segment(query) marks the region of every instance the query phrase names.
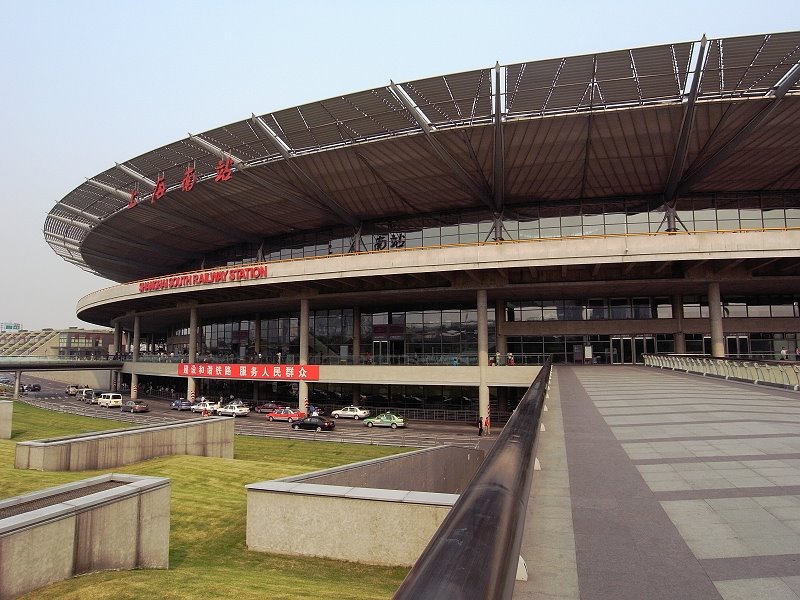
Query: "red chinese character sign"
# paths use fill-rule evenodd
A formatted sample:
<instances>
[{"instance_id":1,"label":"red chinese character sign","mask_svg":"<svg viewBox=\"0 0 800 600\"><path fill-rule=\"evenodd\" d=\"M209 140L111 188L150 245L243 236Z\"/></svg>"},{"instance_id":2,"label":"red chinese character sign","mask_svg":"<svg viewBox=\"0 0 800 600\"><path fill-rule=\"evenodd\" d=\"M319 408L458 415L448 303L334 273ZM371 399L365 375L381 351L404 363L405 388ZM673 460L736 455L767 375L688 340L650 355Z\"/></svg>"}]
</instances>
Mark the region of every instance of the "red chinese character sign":
<instances>
[{"instance_id":1,"label":"red chinese character sign","mask_svg":"<svg viewBox=\"0 0 800 600\"><path fill-rule=\"evenodd\" d=\"M197 180L196 169L192 166L187 166L182 179L181 186L182 191L187 192L192 190Z\"/></svg>"},{"instance_id":2,"label":"red chinese character sign","mask_svg":"<svg viewBox=\"0 0 800 600\"><path fill-rule=\"evenodd\" d=\"M256 364L221 364L199 363L183 363L178 365L177 376L211 378L278 381L282 380L291 381L319 381L319 365L300 365L278 364L274 365Z\"/></svg>"},{"instance_id":3,"label":"red chinese character sign","mask_svg":"<svg viewBox=\"0 0 800 600\"><path fill-rule=\"evenodd\" d=\"M162 174L157 177L155 187L151 199L151 204L153 204L164 196L166 192L165 180L163 174Z\"/></svg>"},{"instance_id":4,"label":"red chinese character sign","mask_svg":"<svg viewBox=\"0 0 800 600\"><path fill-rule=\"evenodd\" d=\"M223 160L219 160L217 165L216 170L215 182L221 182L230 180L232 177L232 158L227 158Z\"/></svg>"}]
</instances>

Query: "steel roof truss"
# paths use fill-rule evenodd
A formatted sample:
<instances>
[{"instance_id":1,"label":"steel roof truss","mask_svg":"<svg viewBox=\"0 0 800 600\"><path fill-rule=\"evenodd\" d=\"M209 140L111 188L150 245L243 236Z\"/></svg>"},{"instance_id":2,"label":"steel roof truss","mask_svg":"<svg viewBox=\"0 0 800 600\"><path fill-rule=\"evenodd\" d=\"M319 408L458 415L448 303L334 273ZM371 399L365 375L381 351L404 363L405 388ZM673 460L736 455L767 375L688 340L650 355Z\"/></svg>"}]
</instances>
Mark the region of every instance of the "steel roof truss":
<instances>
[{"instance_id":1,"label":"steel roof truss","mask_svg":"<svg viewBox=\"0 0 800 600\"><path fill-rule=\"evenodd\" d=\"M273 143L279 151L288 165L292 170L302 181L314 197L343 223L355 226L358 224L358 219L347 211L335 200L297 164L288 148L262 119L253 114L251 119Z\"/></svg>"},{"instance_id":2,"label":"steel roof truss","mask_svg":"<svg viewBox=\"0 0 800 600\"><path fill-rule=\"evenodd\" d=\"M67 204L62 203L58 207L66 210L75 214L83 217L92 222L99 224L102 220L101 218L95 215L90 214L82 210Z\"/></svg>"},{"instance_id":3,"label":"steel roof truss","mask_svg":"<svg viewBox=\"0 0 800 600\"><path fill-rule=\"evenodd\" d=\"M494 137L493 160L493 201L493 210L495 214L502 213L504 206L504 184L505 164L504 160L505 154L504 149L503 126L503 110L502 101L505 97L504 90L500 87L505 78L501 76L501 68L498 61L495 68L494 86L495 84L494 97Z\"/></svg>"},{"instance_id":4,"label":"steel roof truss","mask_svg":"<svg viewBox=\"0 0 800 600\"><path fill-rule=\"evenodd\" d=\"M685 192L693 184L700 180L715 167L723 161L752 133L757 129L762 122L768 118L779 105L784 96L800 79L800 60L789 69L786 75L779 79L780 83L773 87L767 95L771 100L738 131L710 158L687 175L680 184L678 190L679 194Z\"/></svg>"},{"instance_id":5,"label":"steel roof truss","mask_svg":"<svg viewBox=\"0 0 800 600\"><path fill-rule=\"evenodd\" d=\"M680 133L673 157L669 174L665 187L664 198L665 203L671 203L675 197L679 181L684 171L690 137L693 127L696 102L707 55L707 38L703 35L696 58L692 79L683 116Z\"/></svg>"},{"instance_id":6,"label":"steel roof truss","mask_svg":"<svg viewBox=\"0 0 800 600\"><path fill-rule=\"evenodd\" d=\"M391 81L390 88L412 116L417 122L435 153L450 169L462 185L475 197L480 200L491 209L495 211L495 202L490 196L488 190L482 189L468 174L458 161L433 135L434 129L430 121L419 108L413 104L405 91L395 83Z\"/></svg>"}]
</instances>

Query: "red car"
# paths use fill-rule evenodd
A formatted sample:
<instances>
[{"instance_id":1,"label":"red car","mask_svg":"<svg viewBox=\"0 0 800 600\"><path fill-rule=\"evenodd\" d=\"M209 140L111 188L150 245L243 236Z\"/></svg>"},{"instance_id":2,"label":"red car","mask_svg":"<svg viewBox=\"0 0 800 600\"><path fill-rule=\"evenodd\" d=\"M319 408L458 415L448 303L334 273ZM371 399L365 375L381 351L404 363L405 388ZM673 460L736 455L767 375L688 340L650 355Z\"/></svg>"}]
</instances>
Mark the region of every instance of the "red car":
<instances>
[{"instance_id":1,"label":"red car","mask_svg":"<svg viewBox=\"0 0 800 600\"><path fill-rule=\"evenodd\" d=\"M287 421L290 423L304 418L306 414L298 409L291 408L285 407L266 414L266 419L270 421Z\"/></svg>"}]
</instances>

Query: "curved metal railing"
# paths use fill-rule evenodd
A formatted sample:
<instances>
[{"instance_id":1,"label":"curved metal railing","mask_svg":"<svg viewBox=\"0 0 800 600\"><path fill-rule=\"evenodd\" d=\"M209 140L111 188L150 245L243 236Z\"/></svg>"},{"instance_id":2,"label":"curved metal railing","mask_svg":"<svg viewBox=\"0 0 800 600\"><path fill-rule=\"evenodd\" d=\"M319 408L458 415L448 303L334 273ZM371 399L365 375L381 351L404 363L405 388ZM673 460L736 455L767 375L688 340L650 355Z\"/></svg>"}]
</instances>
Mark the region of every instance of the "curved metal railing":
<instances>
[{"instance_id":1,"label":"curved metal railing","mask_svg":"<svg viewBox=\"0 0 800 600\"><path fill-rule=\"evenodd\" d=\"M727 379L780 387L797 391L800 390L800 363L784 361L760 361L718 358L704 356L649 354L643 356L645 365L655 367L699 374Z\"/></svg>"},{"instance_id":2,"label":"curved metal railing","mask_svg":"<svg viewBox=\"0 0 800 600\"><path fill-rule=\"evenodd\" d=\"M549 358L526 393L481 466L395 594L394 600L444 599L463 600L510 599L513 591L528 499L534 467L534 452L545 394L553 360Z\"/></svg>"}]
</instances>

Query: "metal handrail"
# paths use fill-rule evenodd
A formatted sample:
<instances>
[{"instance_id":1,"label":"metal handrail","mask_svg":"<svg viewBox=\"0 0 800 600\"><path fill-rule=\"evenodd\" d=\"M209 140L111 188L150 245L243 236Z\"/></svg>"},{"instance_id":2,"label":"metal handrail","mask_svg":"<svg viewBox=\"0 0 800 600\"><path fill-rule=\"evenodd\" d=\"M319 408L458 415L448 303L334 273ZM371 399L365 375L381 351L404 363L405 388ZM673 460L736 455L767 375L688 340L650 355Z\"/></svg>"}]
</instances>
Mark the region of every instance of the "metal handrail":
<instances>
[{"instance_id":1,"label":"metal handrail","mask_svg":"<svg viewBox=\"0 0 800 600\"><path fill-rule=\"evenodd\" d=\"M553 360L549 357L480 467L443 522L393 597L397 600L441 599L454 600L488 599L507 600L512 596L524 526L524 520L534 467L534 452L545 393Z\"/></svg>"},{"instance_id":2,"label":"metal handrail","mask_svg":"<svg viewBox=\"0 0 800 600\"><path fill-rule=\"evenodd\" d=\"M750 382L756 384L768 384L800 392L800 365L797 361L775 360L761 360L757 362L753 360L718 358L710 358L703 356L661 354L657 355L645 354L644 359L644 365L666 369L677 370L728 379Z\"/></svg>"}]
</instances>

